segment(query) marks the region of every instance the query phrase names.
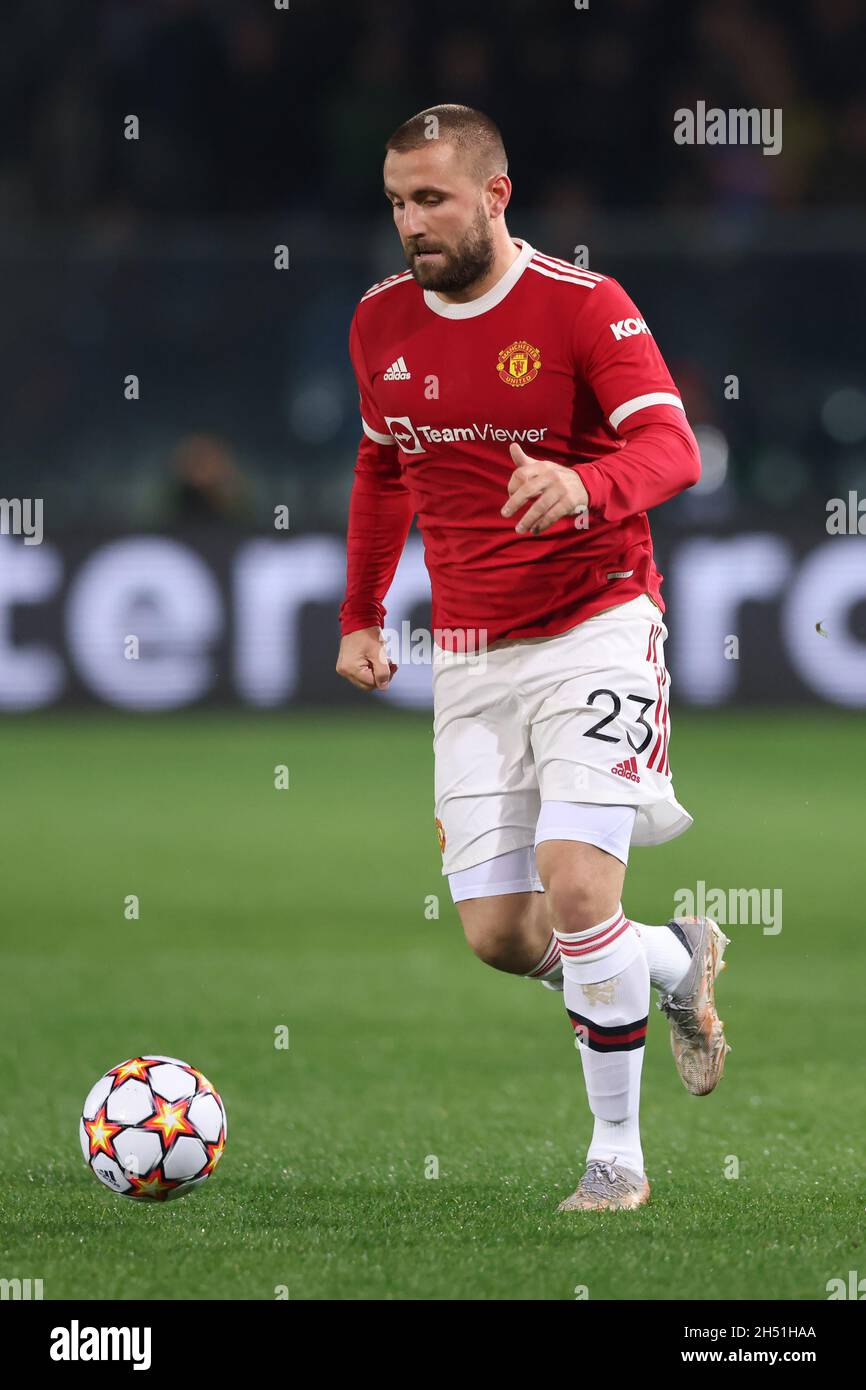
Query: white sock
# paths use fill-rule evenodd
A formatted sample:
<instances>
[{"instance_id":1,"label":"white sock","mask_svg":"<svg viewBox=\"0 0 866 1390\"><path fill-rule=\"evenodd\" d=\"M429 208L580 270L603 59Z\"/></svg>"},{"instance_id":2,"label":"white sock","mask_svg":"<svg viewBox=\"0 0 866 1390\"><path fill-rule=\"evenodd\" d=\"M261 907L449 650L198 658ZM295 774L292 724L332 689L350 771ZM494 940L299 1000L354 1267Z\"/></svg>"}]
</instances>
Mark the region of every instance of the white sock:
<instances>
[{"instance_id":1,"label":"white sock","mask_svg":"<svg viewBox=\"0 0 866 1390\"><path fill-rule=\"evenodd\" d=\"M563 974L559 943L554 932L552 933L544 954L536 966L524 978L538 980L552 989L562 990Z\"/></svg>"},{"instance_id":2,"label":"white sock","mask_svg":"<svg viewBox=\"0 0 866 1390\"><path fill-rule=\"evenodd\" d=\"M636 922L630 918L632 926L639 938L646 957L652 986L664 992L672 991L685 975L690 965L691 954L681 938L669 925L655 926Z\"/></svg>"},{"instance_id":3,"label":"white sock","mask_svg":"<svg viewBox=\"0 0 866 1390\"><path fill-rule=\"evenodd\" d=\"M564 999L579 1049L590 1108L596 1121L587 1158L618 1162L642 1177L644 1170L639 1128L640 1084L650 996L649 968L640 941L620 909L608 919L585 932L569 934L558 932L564 975Z\"/></svg>"}]
</instances>

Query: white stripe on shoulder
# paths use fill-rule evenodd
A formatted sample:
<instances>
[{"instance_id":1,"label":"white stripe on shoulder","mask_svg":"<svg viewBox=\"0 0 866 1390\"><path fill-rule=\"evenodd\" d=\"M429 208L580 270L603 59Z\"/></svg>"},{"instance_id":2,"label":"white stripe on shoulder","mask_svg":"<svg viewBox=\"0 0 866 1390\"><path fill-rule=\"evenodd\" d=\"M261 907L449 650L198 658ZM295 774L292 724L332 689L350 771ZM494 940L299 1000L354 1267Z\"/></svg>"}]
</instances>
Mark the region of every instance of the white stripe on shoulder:
<instances>
[{"instance_id":1,"label":"white stripe on shoulder","mask_svg":"<svg viewBox=\"0 0 866 1390\"><path fill-rule=\"evenodd\" d=\"M361 297L361 302L383 291L391 288L395 285L412 278L412 272L408 270L407 271L393 275L378 283L370 287Z\"/></svg>"},{"instance_id":2,"label":"white stripe on shoulder","mask_svg":"<svg viewBox=\"0 0 866 1390\"><path fill-rule=\"evenodd\" d=\"M599 282L603 281L606 277L590 270L586 267L578 266L559 257L552 257L536 250L534 258L547 265L552 269L575 272Z\"/></svg>"},{"instance_id":3,"label":"white stripe on shoulder","mask_svg":"<svg viewBox=\"0 0 866 1390\"><path fill-rule=\"evenodd\" d=\"M362 424L365 435L375 442L381 445L395 445L396 442L390 434L384 434L373 430L362 416Z\"/></svg>"},{"instance_id":4,"label":"white stripe on shoulder","mask_svg":"<svg viewBox=\"0 0 866 1390\"><path fill-rule=\"evenodd\" d=\"M599 281L575 274L564 272L555 271L544 265L538 263L534 260L530 260L527 268L546 277L566 283L576 284L592 290L598 286Z\"/></svg>"},{"instance_id":5,"label":"white stripe on shoulder","mask_svg":"<svg viewBox=\"0 0 866 1390\"><path fill-rule=\"evenodd\" d=\"M609 424L616 430L621 422L639 410L656 405L668 405L676 407L685 413L683 403L677 395L669 392L654 392L637 397L620 405L609 417Z\"/></svg>"}]
</instances>

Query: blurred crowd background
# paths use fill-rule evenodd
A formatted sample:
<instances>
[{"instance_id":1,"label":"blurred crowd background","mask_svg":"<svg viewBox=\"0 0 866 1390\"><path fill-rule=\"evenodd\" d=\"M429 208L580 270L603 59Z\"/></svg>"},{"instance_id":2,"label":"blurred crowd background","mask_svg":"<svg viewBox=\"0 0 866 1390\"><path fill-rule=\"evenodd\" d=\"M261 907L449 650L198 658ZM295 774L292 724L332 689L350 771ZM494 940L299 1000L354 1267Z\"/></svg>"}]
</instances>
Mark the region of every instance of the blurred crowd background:
<instances>
[{"instance_id":1,"label":"blurred crowd background","mask_svg":"<svg viewBox=\"0 0 866 1390\"><path fill-rule=\"evenodd\" d=\"M407 4L392 0L292 0L287 11L266 0L5 0L0 21L0 242L4 271L0 356L4 492L44 496L48 528L85 522L140 527L219 518L245 525L267 522L276 503L291 505L294 525L339 529L344 521L359 426L345 339L355 301L371 282L404 266L381 190L381 149L392 129L417 110L440 101L466 102L490 113L503 129L515 189L509 228L551 254L573 259L576 246L588 246L590 266L621 279L651 325L678 382L703 448L701 487L670 504L673 522L801 510L866 484L866 420L863 251L866 244L866 8L855 0L699 0L593 0L585 11L564 0ZM783 148L776 157L745 146L677 146L673 113L700 101L710 106L782 108ZM289 247L290 269L274 269L274 246ZM139 377L140 400L124 398L126 375ZM139 139L123 138L128 115L139 117Z\"/></svg>"}]
</instances>

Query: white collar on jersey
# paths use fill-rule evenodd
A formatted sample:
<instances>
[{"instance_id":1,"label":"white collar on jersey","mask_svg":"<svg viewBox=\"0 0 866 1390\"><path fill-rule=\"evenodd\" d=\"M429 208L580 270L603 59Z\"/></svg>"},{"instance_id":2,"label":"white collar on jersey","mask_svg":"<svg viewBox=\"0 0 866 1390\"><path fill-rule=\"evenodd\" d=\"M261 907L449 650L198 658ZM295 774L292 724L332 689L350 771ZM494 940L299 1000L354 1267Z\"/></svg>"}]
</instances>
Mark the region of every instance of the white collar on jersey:
<instances>
[{"instance_id":1,"label":"white collar on jersey","mask_svg":"<svg viewBox=\"0 0 866 1390\"><path fill-rule=\"evenodd\" d=\"M508 294L524 271L535 250L527 241L516 237L511 239L521 247L519 254L501 277L489 290L479 297L465 302L450 303L442 300L433 291L423 290L423 297L427 307L440 316L452 319L472 318L488 311L500 303Z\"/></svg>"}]
</instances>

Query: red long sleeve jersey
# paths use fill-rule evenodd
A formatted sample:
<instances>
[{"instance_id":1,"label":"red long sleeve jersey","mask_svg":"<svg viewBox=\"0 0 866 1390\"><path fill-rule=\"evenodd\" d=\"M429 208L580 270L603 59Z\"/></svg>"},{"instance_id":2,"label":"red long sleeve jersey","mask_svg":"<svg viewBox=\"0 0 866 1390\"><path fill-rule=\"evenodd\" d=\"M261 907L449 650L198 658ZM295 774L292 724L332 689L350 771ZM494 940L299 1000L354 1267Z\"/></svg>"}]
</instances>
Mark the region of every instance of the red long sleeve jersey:
<instances>
[{"instance_id":1,"label":"red long sleeve jersey","mask_svg":"<svg viewBox=\"0 0 866 1390\"><path fill-rule=\"evenodd\" d=\"M648 592L664 611L646 511L698 481L699 452L671 377L643 317L616 281L540 253L523 240L516 260L489 292L467 303L450 304L418 286L408 270L368 289L356 309L350 332L350 353L360 392L363 431L350 500L346 596L340 611L342 634L384 623L384 601L415 514L431 579L434 639L445 648L559 634L601 610ZM515 440L530 457L576 467L590 497L585 529L565 517L537 536L515 533L517 517L500 516L514 466L508 449Z\"/></svg>"}]
</instances>

